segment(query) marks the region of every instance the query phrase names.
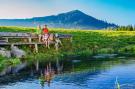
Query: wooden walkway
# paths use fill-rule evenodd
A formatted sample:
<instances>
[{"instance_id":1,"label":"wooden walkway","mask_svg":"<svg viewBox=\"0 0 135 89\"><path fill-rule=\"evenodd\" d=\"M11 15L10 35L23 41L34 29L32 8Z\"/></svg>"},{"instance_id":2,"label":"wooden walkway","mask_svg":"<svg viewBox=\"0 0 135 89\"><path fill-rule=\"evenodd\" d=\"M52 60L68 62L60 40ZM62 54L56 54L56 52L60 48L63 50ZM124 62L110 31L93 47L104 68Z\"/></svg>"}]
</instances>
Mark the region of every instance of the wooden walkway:
<instances>
[{"instance_id":1,"label":"wooden walkway","mask_svg":"<svg viewBox=\"0 0 135 89\"><path fill-rule=\"evenodd\" d=\"M0 46L13 46L26 45L34 45L35 47L35 51L38 52L38 45L44 45L46 43L41 42L37 42L25 43L21 42L15 43L1 42L0 41Z\"/></svg>"},{"instance_id":2,"label":"wooden walkway","mask_svg":"<svg viewBox=\"0 0 135 89\"><path fill-rule=\"evenodd\" d=\"M36 39L40 39L39 38L37 35L28 33L19 33L5 32L0 32L0 46L11 46L26 45L34 45L35 47L35 51L38 52L38 45L43 45L46 43L41 42L38 40L38 42L34 42L31 40ZM58 38L63 39L70 39L68 40L72 41L72 35L64 34L58 34ZM29 41L27 42L9 42L10 39L26 39Z\"/></svg>"}]
</instances>

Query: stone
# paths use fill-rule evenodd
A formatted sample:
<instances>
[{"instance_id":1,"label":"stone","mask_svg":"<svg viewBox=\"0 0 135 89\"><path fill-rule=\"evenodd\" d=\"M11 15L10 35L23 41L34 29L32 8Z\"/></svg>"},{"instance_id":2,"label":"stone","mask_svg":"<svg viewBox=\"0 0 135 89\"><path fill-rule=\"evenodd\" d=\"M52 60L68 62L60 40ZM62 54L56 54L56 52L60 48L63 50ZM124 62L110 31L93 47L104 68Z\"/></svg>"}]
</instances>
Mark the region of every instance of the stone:
<instances>
[{"instance_id":1,"label":"stone","mask_svg":"<svg viewBox=\"0 0 135 89\"><path fill-rule=\"evenodd\" d=\"M26 55L25 51L22 50L15 46L12 46L11 49L11 55L17 58L21 58Z\"/></svg>"},{"instance_id":2,"label":"stone","mask_svg":"<svg viewBox=\"0 0 135 89\"><path fill-rule=\"evenodd\" d=\"M4 48L0 48L0 55L4 57L10 58L11 56L11 52L7 50Z\"/></svg>"}]
</instances>

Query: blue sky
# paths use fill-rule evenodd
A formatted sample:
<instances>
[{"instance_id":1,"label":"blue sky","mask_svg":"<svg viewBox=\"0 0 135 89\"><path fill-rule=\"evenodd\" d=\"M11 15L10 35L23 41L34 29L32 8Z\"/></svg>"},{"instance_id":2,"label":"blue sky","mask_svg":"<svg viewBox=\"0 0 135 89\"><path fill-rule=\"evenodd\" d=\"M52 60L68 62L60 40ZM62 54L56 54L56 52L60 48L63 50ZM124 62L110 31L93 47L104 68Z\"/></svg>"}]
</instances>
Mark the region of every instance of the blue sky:
<instances>
[{"instance_id":1,"label":"blue sky","mask_svg":"<svg viewBox=\"0 0 135 89\"><path fill-rule=\"evenodd\" d=\"M126 25L130 24L134 25L135 23L135 0L0 0L0 19L6 18L10 19L15 18L28 18L35 17L46 16L66 12L77 9L82 11L85 12L85 13L97 18L103 20L121 25Z\"/></svg>"}]
</instances>

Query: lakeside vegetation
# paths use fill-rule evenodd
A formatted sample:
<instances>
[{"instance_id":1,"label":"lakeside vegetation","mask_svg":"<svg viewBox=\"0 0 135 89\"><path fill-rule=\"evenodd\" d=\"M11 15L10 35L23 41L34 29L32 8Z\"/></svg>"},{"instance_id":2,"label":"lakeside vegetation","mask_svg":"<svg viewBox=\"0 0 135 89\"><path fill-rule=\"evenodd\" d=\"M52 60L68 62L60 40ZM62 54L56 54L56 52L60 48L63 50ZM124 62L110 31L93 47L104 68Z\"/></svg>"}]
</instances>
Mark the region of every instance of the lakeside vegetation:
<instances>
[{"instance_id":1,"label":"lakeside vegetation","mask_svg":"<svg viewBox=\"0 0 135 89\"><path fill-rule=\"evenodd\" d=\"M27 60L30 64L36 61L37 60L41 62L51 61L55 61L57 59L62 59L67 58L65 59L70 59L70 57L75 57L79 56L80 58L83 57L90 57L97 54L130 54L134 55L135 53L135 31L127 31L101 30L82 30L70 29L54 28L50 28L50 33L69 34L73 35L73 40L72 44L69 40L62 39L63 46L60 47L58 51L57 52L53 46L52 45L51 49L47 49L45 46L39 46L39 53L35 53L33 49L32 49L27 46L19 46L19 48L24 49L27 53L25 60ZM36 29L36 28L17 27L0 27L0 32L27 32L34 33ZM0 57L0 70L7 62L12 60L6 60L7 58ZM20 63L18 61L18 59L13 58L11 58L15 60L12 63L12 65ZM10 49L8 46L7 49ZM10 42L12 40L11 38Z\"/></svg>"}]
</instances>

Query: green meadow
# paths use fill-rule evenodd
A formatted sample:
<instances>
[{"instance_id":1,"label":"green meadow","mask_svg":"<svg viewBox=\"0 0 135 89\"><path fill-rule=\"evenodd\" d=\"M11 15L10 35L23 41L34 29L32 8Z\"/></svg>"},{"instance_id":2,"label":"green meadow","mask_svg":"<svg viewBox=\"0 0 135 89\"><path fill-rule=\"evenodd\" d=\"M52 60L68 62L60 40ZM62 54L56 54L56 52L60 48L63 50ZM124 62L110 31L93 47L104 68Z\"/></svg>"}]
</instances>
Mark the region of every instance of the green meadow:
<instances>
[{"instance_id":1,"label":"green meadow","mask_svg":"<svg viewBox=\"0 0 135 89\"><path fill-rule=\"evenodd\" d=\"M25 58L29 63L33 63L36 60L38 60L42 62L45 62L49 60L54 61L52 60L61 59L70 59L70 57L84 57L88 58L98 54L109 54L132 55L132 57L135 53L135 31L123 31L105 30L87 30L71 29L53 28L49 28L50 33L69 34L70 34L73 36L73 40L71 43L70 41L65 39L61 39L61 40L63 44L64 45L60 46L58 51L56 51L53 45L52 45L50 49L48 49L44 46L39 46L39 53L35 53L34 50L27 46L19 46L19 47L27 52L27 56ZM36 28L17 27L0 27L0 32L22 32L35 33ZM3 66L12 65L18 64L19 62L17 58L11 58L15 60L7 60L5 61L6 58L0 57L0 67L3 68ZM16 40L14 39L13 39L14 42ZM7 49L10 49L8 46ZM7 61L8 61L9 64L7 64ZM10 40L11 41L13 40L12 39Z\"/></svg>"}]
</instances>

